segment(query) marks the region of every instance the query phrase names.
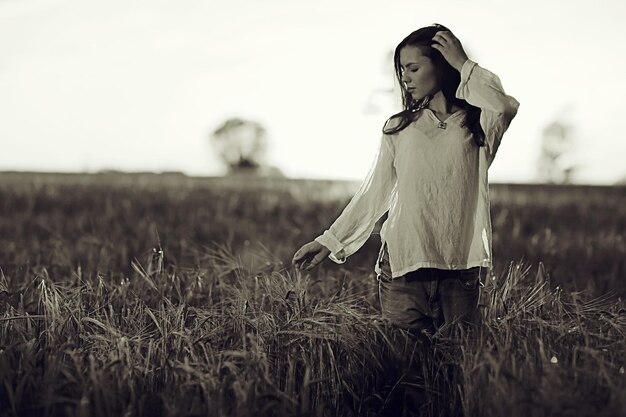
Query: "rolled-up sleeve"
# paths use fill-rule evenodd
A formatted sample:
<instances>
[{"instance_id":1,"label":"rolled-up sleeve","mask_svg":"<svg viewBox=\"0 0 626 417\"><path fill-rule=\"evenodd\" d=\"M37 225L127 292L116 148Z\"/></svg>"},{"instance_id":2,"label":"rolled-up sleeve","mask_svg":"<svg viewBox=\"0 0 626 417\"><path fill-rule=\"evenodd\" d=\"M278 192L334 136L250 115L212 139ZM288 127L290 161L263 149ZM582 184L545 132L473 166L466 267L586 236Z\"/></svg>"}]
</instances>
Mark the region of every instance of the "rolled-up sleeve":
<instances>
[{"instance_id":1,"label":"rolled-up sleeve","mask_svg":"<svg viewBox=\"0 0 626 417\"><path fill-rule=\"evenodd\" d=\"M511 122L516 115L520 104L514 97L506 94L498 76L492 72L482 67L468 58L461 68L460 76L461 80L456 92L456 97L466 101L470 104L481 109L480 122L484 132L487 149L489 156L489 164L491 164L503 137Z\"/></svg>"},{"instance_id":2,"label":"rolled-up sleeve","mask_svg":"<svg viewBox=\"0 0 626 417\"><path fill-rule=\"evenodd\" d=\"M345 262L346 258L356 252L367 241L380 217L389 209L392 196L396 188L397 178L394 163L394 148L392 139L389 135L383 134L380 141L374 160L366 177L361 184L357 191L343 211L330 227L321 235L315 238L316 241L325 246L331 251L329 258L336 263L340 264Z\"/></svg>"}]
</instances>

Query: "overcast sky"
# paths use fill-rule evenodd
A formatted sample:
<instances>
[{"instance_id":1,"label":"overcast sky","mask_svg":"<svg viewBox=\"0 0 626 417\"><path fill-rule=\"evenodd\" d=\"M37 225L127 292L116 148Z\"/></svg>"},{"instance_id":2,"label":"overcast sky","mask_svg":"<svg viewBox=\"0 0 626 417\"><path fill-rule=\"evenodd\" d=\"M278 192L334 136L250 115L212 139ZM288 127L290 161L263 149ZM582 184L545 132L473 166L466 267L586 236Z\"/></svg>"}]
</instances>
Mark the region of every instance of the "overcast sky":
<instances>
[{"instance_id":1,"label":"overcast sky","mask_svg":"<svg viewBox=\"0 0 626 417\"><path fill-rule=\"evenodd\" d=\"M626 36L625 1L517 1L495 0L449 1L277 0L182 1L74 0L0 0L0 170L79 171L93 172L104 168L137 171L176 170L192 175L215 175L224 172L207 139L225 118L238 116L255 120L266 126L271 144L267 158L291 177L362 179L372 162L384 121L397 110L395 100L372 92L391 86L387 53L412 30L436 22L448 26L462 42L470 58L498 75L506 91L520 102L520 109L504 139L489 173L491 182L534 182L542 128L557 117L571 124L576 147L569 160L581 166L576 182L611 183L625 176L622 101L626 94L623 53Z\"/></svg>"}]
</instances>

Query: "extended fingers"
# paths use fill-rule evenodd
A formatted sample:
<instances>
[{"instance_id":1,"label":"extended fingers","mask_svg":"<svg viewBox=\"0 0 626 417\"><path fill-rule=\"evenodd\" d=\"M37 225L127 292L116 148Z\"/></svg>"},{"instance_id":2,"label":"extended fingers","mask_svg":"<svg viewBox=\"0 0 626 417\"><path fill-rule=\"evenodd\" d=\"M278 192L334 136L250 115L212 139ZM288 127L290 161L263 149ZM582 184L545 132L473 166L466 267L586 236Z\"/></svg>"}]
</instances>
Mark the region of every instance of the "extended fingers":
<instances>
[{"instance_id":1,"label":"extended fingers","mask_svg":"<svg viewBox=\"0 0 626 417\"><path fill-rule=\"evenodd\" d=\"M292 264L296 265L299 263L304 263L306 259L305 258L307 254L306 250L300 249L294 255L292 260Z\"/></svg>"},{"instance_id":2,"label":"extended fingers","mask_svg":"<svg viewBox=\"0 0 626 417\"><path fill-rule=\"evenodd\" d=\"M438 31L433 37L432 39L436 41L440 44L452 43L456 38L455 37L451 32L447 31Z\"/></svg>"},{"instance_id":3,"label":"extended fingers","mask_svg":"<svg viewBox=\"0 0 626 417\"><path fill-rule=\"evenodd\" d=\"M434 35L432 39L431 47L438 49L446 45L447 45L447 40L443 37L439 35Z\"/></svg>"},{"instance_id":4,"label":"extended fingers","mask_svg":"<svg viewBox=\"0 0 626 417\"><path fill-rule=\"evenodd\" d=\"M455 36L449 31L437 31L433 37L440 37L445 39L448 40L452 39Z\"/></svg>"},{"instance_id":5,"label":"extended fingers","mask_svg":"<svg viewBox=\"0 0 626 417\"><path fill-rule=\"evenodd\" d=\"M324 256L319 253L312 258L310 260L306 266L303 265L305 270L309 271L310 270L317 266L324 258Z\"/></svg>"},{"instance_id":6,"label":"extended fingers","mask_svg":"<svg viewBox=\"0 0 626 417\"><path fill-rule=\"evenodd\" d=\"M314 266L314 258L311 258L310 255L306 250L301 249L296 252L292 260L292 265L299 269L303 269L308 270Z\"/></svg>"},{"instance_id":7,"label":"extended fingers","mask_svg":"<svg viewBox=\"0 0 626 417\"><path fill-rule=\"evenodd\" d=\"M445 32L441 31L438 31L432 38L432 40L434 40L440 43L445 42L448 40L443 34Z\"/></svg>"}]
</instances>

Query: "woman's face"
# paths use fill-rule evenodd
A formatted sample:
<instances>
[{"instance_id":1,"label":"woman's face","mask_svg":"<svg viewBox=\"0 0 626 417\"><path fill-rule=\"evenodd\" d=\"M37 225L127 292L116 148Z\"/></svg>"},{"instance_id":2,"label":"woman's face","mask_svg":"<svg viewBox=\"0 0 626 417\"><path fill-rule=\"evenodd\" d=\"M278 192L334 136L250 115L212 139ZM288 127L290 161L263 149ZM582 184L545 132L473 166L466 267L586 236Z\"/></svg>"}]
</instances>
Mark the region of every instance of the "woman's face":
<instances>
[{"instance_id":1,"label":"woman's face","mask_svg":"<svg viewBox=\"0 0 626 417\"><path fill-rule=\"evenodd\" d=\"M437 71L430 58L423 53L424 47L411 46L409 45L401 49L400 54L400 60L402 75L401 79L405 87L416 101L428 95L433 95L440 90L440 86L437 76Z\"/></svg>"}]
</instances>

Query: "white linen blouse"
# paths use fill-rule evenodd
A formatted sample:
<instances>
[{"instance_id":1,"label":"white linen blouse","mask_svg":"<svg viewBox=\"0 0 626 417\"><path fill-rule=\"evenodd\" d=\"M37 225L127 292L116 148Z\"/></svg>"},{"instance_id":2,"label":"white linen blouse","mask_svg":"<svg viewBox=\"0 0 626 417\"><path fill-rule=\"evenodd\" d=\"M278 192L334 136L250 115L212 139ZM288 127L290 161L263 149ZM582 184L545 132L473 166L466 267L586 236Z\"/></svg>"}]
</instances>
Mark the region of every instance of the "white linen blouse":
<instances>
[{"instance_id":1,"label":"white linen blouse","mask_svg":"<svg viewBox=\"0 0 626 417\"><path fill-rule=\"evenodd\" d=\"M471 132L460 124L466 110L460 110L452 114L442 123L428 107L416 113L416 121L394 135L382 134L373 164L357 191L343 211L330 227L314 240L330 249L329 259L340 265L367 241L379 219L388 211L388 217L381 229L381 252L386 244L393 279L423 267L446 269L466 269L477 266L492 268L492 235L488 186L488 172L504 133L517 113L520 102L505 93L498 76L469 59L462 66L456 96L481 109L480 124L485 134L485 146L478 148ZM377 261L374 268L377 275L381 272Z\"/></svg>"}]
</instances>

